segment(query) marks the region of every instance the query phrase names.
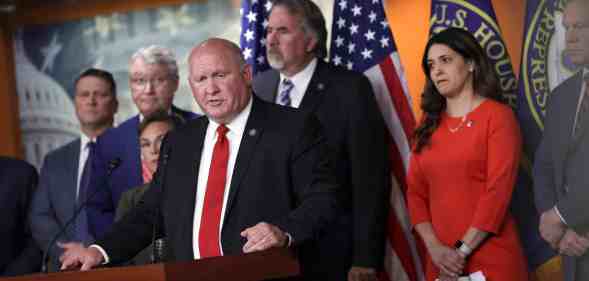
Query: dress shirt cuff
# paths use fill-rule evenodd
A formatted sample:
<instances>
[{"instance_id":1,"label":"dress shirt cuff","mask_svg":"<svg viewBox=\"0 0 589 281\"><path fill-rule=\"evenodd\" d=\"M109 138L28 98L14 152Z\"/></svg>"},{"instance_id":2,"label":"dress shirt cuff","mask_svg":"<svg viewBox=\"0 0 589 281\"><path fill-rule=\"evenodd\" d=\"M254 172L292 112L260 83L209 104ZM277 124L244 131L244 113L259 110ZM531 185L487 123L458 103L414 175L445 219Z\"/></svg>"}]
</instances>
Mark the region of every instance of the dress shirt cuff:
<instances>
[{"instance_id":1,"label":"dress shirt cuff","mask_svg":"<svg viewBox=\"0 0 589 281\"><path fill-rule=\"evenodd\" d=\"M293 240L293 238L290 233L285 233L287 237L287 247L291 247Z\"/></svg>"},{"instance_id":2,"label":"dress shirt cuff","mask_svg":"<svg viewBox=\"0 0 589 281\"><path fill-rule=\"evenodd\" d=\"M102 247L96 244L92 244L94 245L90 245L89 248L94 248L98 250L102 255L104 260L102 264L103 265L108 264L110 261L109 257L105 251Z\"/></svg>"},{"instance_id":3,"label":"dress shirt cuff","mask_svg":"<svg viewBox=\"0 0 589 281\"><path fill-rule=\"evenodd\" d=\"M567 223L559 211L557 207L558 206L554 206L553 208L555 212L560 219L564 225L567 225Z\"/></svg>"}]
</instances>

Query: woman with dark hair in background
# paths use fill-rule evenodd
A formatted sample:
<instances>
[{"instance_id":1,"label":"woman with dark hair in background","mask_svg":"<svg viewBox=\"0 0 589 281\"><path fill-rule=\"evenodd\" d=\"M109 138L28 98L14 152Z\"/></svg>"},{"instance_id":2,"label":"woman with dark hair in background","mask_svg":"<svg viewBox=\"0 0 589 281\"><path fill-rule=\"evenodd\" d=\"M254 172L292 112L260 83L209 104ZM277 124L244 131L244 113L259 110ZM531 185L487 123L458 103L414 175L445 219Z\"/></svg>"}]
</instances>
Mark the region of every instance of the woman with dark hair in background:
<instances>
[{"instance_id":1,"label":"woman with dark hair in background","mask_svg":"<svg viewBox=\"0 0 589 281\"><path fill-rule=\"evenodd\" d=\"M483 50L469 32L460 29L450 28L431 37L425 49L422 67L427 78L422 101L423 118L415 133L408 178L408 200L411 223L424 241L429 253L426 268L427 280L456 280L458 276L482 271L488 281L528 280L527 264L520 243L515 222L508 209L517 174L521 148L521 137L517 122L511 109L500 102L501 93L495 73Z\"/></svg>"},{"instance_id":2,"label":"woman with dark hair in background","mask_svg":"<svg viewBox=\"0 0 589 281\"><path fill-rule=\"evenodd\" d=\"M177 123L182 123L163 111L157 111L147 117L139 124L138 128L143 179L145 184L131 189L123 193L119 202L116 212L115 221L119 221L137 205L138 205L145 192L150 186L154 174L157 169L159 161L161 145L163 140L168 132L176 127ZM160 261L165 257L161 256L157 257L152 256L153 252L153 246L151 245L140 252L131 262L131 264L140 265L149 263L153 261ZM158 255L163 255L163 237L155 241L159 251Z\"/></svg>"}]
</instances>

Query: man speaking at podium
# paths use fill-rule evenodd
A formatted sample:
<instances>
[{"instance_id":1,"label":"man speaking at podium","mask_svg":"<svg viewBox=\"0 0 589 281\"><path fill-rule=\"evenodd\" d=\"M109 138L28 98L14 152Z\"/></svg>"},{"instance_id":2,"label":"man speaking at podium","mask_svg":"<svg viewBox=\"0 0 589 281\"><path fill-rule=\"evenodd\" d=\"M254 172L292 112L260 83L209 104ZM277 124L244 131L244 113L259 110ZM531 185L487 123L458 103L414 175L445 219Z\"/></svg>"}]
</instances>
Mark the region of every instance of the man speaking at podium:
<instances>
[{"instance_id":1,"label":"man speaking at podium","mask_svg":"<svg viewBox=\"0 0 589 281\"><path fill-rule=\"evenodd\" d=\"M193 48L189 58L189 83L195 99L204 112L204 116L189 122L183 127L169 134L161 150L160 164L152 186L144 196L143 202L121 221L113 226L112 231L87 249L67 244L60 245L66 249L61 258L63 269L78 268L85 270L106 263L116 264L131 258L151 242L156 227L156 237L167 236L169 243L167 257L172 260L187 260L260 251L275 247L296 246L308 240L333 219L336 209L334 193L336 185L321 126L315 116L261 101L252 94L251 86L252 76L251 67L246 64L238 47L229 41L214 38L207 40Z\"/></svg>"}]
</instances>

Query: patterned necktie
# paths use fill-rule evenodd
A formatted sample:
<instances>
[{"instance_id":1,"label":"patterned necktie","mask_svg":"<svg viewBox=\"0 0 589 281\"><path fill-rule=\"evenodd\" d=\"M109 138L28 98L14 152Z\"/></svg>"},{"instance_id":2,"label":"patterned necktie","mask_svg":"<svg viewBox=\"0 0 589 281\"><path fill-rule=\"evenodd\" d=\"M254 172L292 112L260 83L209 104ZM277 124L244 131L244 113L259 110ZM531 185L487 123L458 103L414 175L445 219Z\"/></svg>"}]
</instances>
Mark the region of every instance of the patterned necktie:
<instances>
[{"instance_id":1,"label":"patterned necktie","mask_svg":"<svg viewBox=\"0 0 589 281\"><path fill-rule=\"evenodd\" d=\"M278 104L285 106L291 106L291 100L290 93L294 86L294 85L290 80L285 78L282 82L282 91L280 92Z\"/></svg>"},{"instance_id":2,"label":"patterned necktie","mask_svg":"<svg viewBox=\"0 0 589 281\"><path fill-rule=\"evenodd\" d=\"M95 142L88 142L86 146L88 150L88 156L85 162L81 177L78 193L78 197L76 201L76 210L82 204L86 201L87 197L88 188L90 183L92 168L93 160L95 156ZM74 237L75 241L80 242L86 244L94 240L89 232L88 223L88 217L85 208L81 210L76 219L74 230Z\"/></svg>"},{"instance_id":3,"label":"patterned necktie","mask_svg":"<svg viewBox=\"0 0 589 281\"><path fill-rule=\"evenodd\" d=\"M587 126L587 122L589 117L589 75L584 77L585 88L584 95L582 98L581 102L575 123L573 134L573 138L576 139L581 136L585 126Z\"/></svg>"},{"instance_id":4,"label":"patterned necktie","mask_svg":"<svg viewBox=\"0 0 589 281\"><path fill-rule=\"evenodd\" d=\"M214 147L205 194L202 214L199 232L199 249L201 258L218 256L222 255L220 247L220 232L221 214L223 203L227 173L227 167L229 155L229 142L225 134L230 130L225 125L221 124L217 129L217 140Z\"/></svg>"}]
</instances>

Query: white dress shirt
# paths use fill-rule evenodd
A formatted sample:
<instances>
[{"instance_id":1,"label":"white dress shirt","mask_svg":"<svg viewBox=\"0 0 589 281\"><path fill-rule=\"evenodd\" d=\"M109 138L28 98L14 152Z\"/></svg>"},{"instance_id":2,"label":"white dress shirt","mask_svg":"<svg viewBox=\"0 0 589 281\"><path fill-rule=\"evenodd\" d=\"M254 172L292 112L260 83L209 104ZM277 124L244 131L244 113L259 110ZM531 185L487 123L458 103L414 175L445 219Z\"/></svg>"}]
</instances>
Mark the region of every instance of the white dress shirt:
<instances>
[{"instance_id":1,"label":"white dress shirt","mask_svg":"<svg viewBox=\"0 0 589 281\"><path fill-rule=\"evenodd\" d=\"M220 124L210 119L209 124L207 128L203 147L200 160L200 165L198 169L196 202L194 212L193 237L193 251L195 259L200 259L200 254L198 242L198 238L203 210L204 201L213 151L217 138L217 129ZM227 173L221 213L221 220L219 232L222 230L228 196L236 159L239 149L241 141L249 115L251 111L252 101L250 97L250 101L243 111L238 114L231 122L225 125L229 130L226 135L229 142L229 157L227 167ZM223 251L221 241L219 241L219 246L223 255Z\"/></svg>"},{"instance_id":2,"label":"white dress shirt","mask_svg":"<svg viewBox=\"0 0 589 281\"><path fill-rule=\"evenodd\" d=\"M280 94L283 89L282 81L285 79L289 79L293 83L293 87L290 92L291 107L298 108L300 105L314 72L317 65L317 58L314 58L304 69L291 77L288 77L281 73L280 76L280 81L275 101L277 104L280 98L279 92Z\"/></svg>"},{"instance_id":3,"label":"white dress shirt","mask_svg":"<svg viewBox=\"0 0 589 281\"><path fill-rule=\"evenodd\" d=\"M200 255L198 241L198 237L204 202L204 198L212 158L213 150L217 137L217 128L220 124L210 119L206 133L201 155L200 164L198 168L197 183L197 190L193 230L193 250L195 259L200 259ZM222 207L221 216L220 230L222 229L229 190L236 159L245 127L251 111L252 103L253 99L251 97L248 104L229 124L225 124L229 130L226 135L229 142L229 156L227 170L227 176ZM110 259L105 250L97 244L94 244L89 247L95 248L101 253L104 259L103 265L109 263ZM222 246L220 241L220 248L222 254Z\"/></svg>"}]
</instances>

